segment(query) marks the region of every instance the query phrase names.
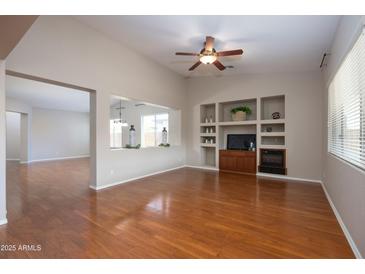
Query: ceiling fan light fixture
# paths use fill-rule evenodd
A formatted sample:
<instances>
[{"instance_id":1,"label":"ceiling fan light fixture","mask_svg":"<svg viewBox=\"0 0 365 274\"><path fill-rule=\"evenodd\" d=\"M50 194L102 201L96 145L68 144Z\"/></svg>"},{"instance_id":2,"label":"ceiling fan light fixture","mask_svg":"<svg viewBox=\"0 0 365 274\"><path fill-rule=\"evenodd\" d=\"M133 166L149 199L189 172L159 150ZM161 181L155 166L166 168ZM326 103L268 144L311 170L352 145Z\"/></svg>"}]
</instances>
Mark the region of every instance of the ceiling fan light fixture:
<instances>
[{"instance_id":1,"label":"ceiling fan light fixture","mask_svg":"<svg viewBox=\"0 0 365 274\"><path fill-rule=\"evenodd\" d=\"M219 51L217 52L214 47L214 37L210 36L206 36L206 41L205 39L204 47L199 53L183 52L176 52L176 55L189 56L197 56L199 57L199 61L198 61L189 68L189 71L192 71L202 64L212 64L218 69L221 71L225 70L227 67L222 64L218 59L218 57L232 56L236 56L244 54L242 49L231 50Z\"/></svg>"},{"instance_id":2,"label":"ceiling fan light fixture","mask_svg":"<svg viewBox=\"0 0 365 274\"><path fill-rule=\"evenodd\" d=\"M209 55L203 55L200 57L200 61L204 64L211 64L217 60L217 57L213 54Z\"/></svg>"}]
</instances>

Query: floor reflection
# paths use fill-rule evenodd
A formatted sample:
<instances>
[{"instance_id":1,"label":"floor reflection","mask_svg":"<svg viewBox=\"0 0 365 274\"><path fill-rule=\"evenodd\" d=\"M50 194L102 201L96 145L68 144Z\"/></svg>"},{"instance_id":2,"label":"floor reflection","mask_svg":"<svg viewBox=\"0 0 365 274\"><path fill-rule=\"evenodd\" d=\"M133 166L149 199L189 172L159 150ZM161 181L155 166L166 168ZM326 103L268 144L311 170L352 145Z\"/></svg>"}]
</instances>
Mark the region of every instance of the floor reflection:
<instances>
[{"instance_id":1,"label":"floor reflection","mask_svg":"<svg viewBox=\"0 0 365 274\"><path fill-rule=\"evenodd\" d=\"M170 193L166 194L163 194L154 199L145 206L146 210L151 210L149 211L157 212L162 215L166 217L168 217L170 212Z\"/></svg>"}]
</instances>

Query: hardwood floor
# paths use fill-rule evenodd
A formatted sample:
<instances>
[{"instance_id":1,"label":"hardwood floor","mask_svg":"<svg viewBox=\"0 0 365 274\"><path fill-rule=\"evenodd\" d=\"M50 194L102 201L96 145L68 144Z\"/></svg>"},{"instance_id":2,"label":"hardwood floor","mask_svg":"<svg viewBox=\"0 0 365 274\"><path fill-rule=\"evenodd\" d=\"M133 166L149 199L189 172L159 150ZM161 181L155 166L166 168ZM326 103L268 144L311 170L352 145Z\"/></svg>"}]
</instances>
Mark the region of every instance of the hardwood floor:
<instances>
[{"instance_id":1,"label":"hardwood floor","mask_svg":"<svg viewBox=\"0 0 365 274\"><path fill-rule=\"evenodd\" d=\"M96 192L88 188L88 159L35 163L27 166L12 162L7 163L8 224L0 227L0 245L11 245L41 245L41 251L0 251L0 258L353 258L354 256L319 184L277 181L259 179L254 176L222 173L185 168L157 175Z\"/></svg>"}]
</instances>

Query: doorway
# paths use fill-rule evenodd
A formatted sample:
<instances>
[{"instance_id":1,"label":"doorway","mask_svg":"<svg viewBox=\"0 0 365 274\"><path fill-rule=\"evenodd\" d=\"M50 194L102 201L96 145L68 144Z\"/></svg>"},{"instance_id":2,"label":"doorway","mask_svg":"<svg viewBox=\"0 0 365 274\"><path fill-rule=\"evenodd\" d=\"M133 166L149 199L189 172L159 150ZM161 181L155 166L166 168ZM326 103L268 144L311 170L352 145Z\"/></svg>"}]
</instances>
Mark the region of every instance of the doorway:
<instances>
[{"instance_id":1,"label":"doorway","mask_svg":"<svg viewBox=\"0 0 365 274\"><path fill-rule=\"evenodd\" d=\"M88 186L94 188L96 181L96 91L94 90L65 83L6 70L6 89L7 133L7 161L16 161L22 165L28 165L58 161L63 161L82 158L83 164L87 160L88 168L87 172Z\"/></svg>"}]
</instances>

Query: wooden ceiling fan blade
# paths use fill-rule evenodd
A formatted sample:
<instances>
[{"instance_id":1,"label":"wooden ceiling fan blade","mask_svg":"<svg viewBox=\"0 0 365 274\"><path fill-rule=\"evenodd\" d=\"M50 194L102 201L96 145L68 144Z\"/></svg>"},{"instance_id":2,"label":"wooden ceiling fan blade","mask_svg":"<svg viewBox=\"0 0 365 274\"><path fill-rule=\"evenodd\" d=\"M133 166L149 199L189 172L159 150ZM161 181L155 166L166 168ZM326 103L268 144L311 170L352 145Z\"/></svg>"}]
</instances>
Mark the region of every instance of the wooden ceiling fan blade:
<instances>
[{"instance_id":1,"label":"wooden ceiling fan blade","mask_svg":"<svg viewBox=\"0 0 365 274\"><path fill-rule=\"evenodd\" d=\"M194 53L180 52L176 52L176 55L191 56L199 56L199 54L198 53Z\"/></svg>"},{"instance_id":2,"label":"wooden ceiling fan blade","mask_svg":"<svg viewBox=\"0 0 365 274\"><path fill-rule=\"evenodd\" d=\"M218 69L222 71L225 70L226 67L220 62L217 60L212 63L218 68Z\"/></svg>"},{"instance_id":3,"label":"wooden ceiling fan blade","mask_svg":"<svg viewBox=\"0 0 365 274\"><path fill-rule=\"evenodd\" d=\"M216 53L218 57L219 56L226 56L241 55L243 54L243 50L241 49L236 49L238 50L221 51Z\"/></svg>"},{"instance_id":4,"label":"wooden ceiling fan blade","mask_svg":"<svg viewBox=\"0 0 365 274\"><path fill-rule=\"evenodd\" d=\"M205 50L210 51L212 51L213 50L214 38L210 36L206 36L205 49Z\"/></svg>"},{"instance_id":5,"label":"wooden ceiling fan blade","mask_svg":"<svg viewBox=\"0 0 365 274\"><path fill-rule=\"evenodd\" d=\"M201 61L197 61L199 62L196 62L193 66L189 68L189 71L192 71L193 70L201 64Z\"/></svg>"}]
</instances>

